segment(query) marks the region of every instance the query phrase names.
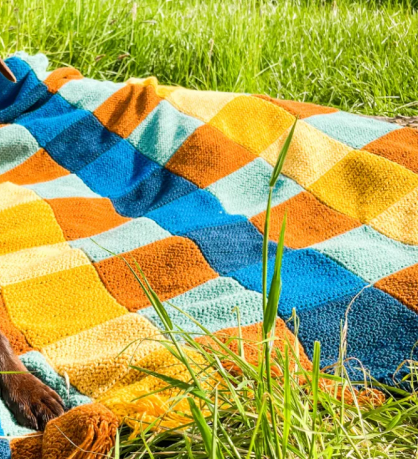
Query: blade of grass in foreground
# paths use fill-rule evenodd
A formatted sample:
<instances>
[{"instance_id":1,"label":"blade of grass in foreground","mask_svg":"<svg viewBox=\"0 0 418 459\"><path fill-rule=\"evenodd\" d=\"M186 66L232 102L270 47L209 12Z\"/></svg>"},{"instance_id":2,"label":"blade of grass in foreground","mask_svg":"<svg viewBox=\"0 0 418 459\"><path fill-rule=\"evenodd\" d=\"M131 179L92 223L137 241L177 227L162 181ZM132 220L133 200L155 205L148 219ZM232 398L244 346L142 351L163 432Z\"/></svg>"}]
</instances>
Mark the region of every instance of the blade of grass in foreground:
<instances>
[{"instance_id":1,"label":"blade of grass in foreground","mask_svg":"<svg viewBox=\"0 0 418 459\"><path fill-rule=\"evenodd\" d=\"M262 264L263 309L263 324L262 331L264 344L260 369L260 376L263 377L265 367L267 382L267 389L270 395L269 402L270 415L272 420L273 432L276 456L282 458L282 452L286 450L285 445L281 449L276 418L276 411L274 407L273 398L271 366L271 343L270 338L274 333L278 306L281 290L281 267L284 248L284 237L286 222L286 214L283 220L278 244L276 254L274 271L270 286L270 290L268 295L267 288L267 282L269 255L268 250L269 246L270 218L272 203L273 192L281 173L295 130L298 118L296 118L280 152L270 180L263 239Z\"/></svg>"},{"instance_id":2,"label":"blade of grass in foreground","mask_svg":"<svg viewBox=\"0 0 418 459\"><path fill-rule=\"evenodd\" d=\"M216 445L216 441L214 441L212 432L209 427L205 418L193 399L189 397L188 400L190 408L191 413L196 424L199 430L203 440L206 451L211 459L225 459L221 451L217 449Z\"/></svg>"}]
</instances>

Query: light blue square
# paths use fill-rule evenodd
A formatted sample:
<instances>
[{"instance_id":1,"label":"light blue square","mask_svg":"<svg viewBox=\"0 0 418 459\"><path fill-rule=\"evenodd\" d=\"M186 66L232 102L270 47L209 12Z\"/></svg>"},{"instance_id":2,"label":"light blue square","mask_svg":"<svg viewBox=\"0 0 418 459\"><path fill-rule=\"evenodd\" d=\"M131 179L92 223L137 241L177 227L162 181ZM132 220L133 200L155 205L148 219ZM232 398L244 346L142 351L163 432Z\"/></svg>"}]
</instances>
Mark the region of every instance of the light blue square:
<instances>
[{"instance_id":1,"label":"light blue square","mask_svg":"<svg viewBox=\"0 0 418 459\"><path fill-rule=\"evenodd\" d=\"M218 277L164 303L166 309L174 324L184 330L197 336L205 334L201 328L185 315L169 304L174 304L213 333L223 329L238 326L238 317L235 308L239 309L241 326L262 322L263 318L262 305L262 294L245 289L237 281L227 277ZM153 306L137 311L161 328L162 324Z\"/></svg>"},{"instance_id":2,"label":"light blue square","mask_svg":"<svg viewBox=\"0 0 418 459\"><path fill-rule=\"evenodd\" d=\"M11 124L0 128L0 175L16 167L24 162L38 151L39 147L38 143L29 131L25 127L15 124Z\"/></svg>"},{"instance_id":3,"label":"light blue square","mask_svg":"<svg viewBox=\"0 0 418 459\"><path fill-rule=\"evenodd\" d=\"M129 137L128 141L143 154L163 166L166 164L171 157L189 136L199 127L203 124L201 121L181 113L166 101L162 101L134 131Z\"/></svg>"},{"instance_id":4,"label":"light blue square","mask_svg":"<svg viewBox=\"0 0 418 459\"><path fill-rule=\"evenodd\" d=\"M30 434L35 432L34 430L21 426L17 421L14 416L6 406L4 402L0 399L0 415L1 427L3 430L5 436L21 436ZM0 455L0 459L6 459ZM1 434L1 428L0 430L0 436ZM0 452L1 454L1 447Z\"/></svg>"},{"instance_id":5,"label":"light blue square","mask_svg":"<svg viewBox=\"0 0 418 459\"><path fill-rule=\"evenodd\" d=\"M81 179L73 174L64 176L51 181L30 185L26 185L25 187L37 193L41 197L45 199L66 198L71 197L100 198L100 196L87 187Z\"/></svg>"},{"instance_id":6,"label":"light blue square","mask_svg":"<svg viewBox=\"0 0 418 459\"><path fill-rule=\"evenodd\" d=\"M226 211L231 214L240 214L250 218L266 210L269 190L269 184L273 169L263 158L258 158L231 174L210 185L207 189L217 197L221 202ZM287 200L303 191L303 188L291 179L282 175L279 179L274 190L272 202L273 206L277 205Z\"/></svg>"},{"instance_id":7,"label":"light blue square","mask_svg":"<svg viewBox=\"0 0 418 459\"><path fill-rule=\"evenodd\" d=\"M403 244L387 237L368 226L363 226L318 244L312 246L312 248L332 258L350 270L370 283L375 283L380 279L396 272L400 270L418 263L418 246L412 246Z\"/></svg>"},{"instance_id":8,"label":"light blue square","mask_svg":"<svg viewBox=\"0 0 418 459\"><path fill-rule=\"evenodd\" d=\"M371 142L394 130L402 128L398 125L356 115L341 111L330 114L320 115L314 115L303 120L331 137L356 149L360 149Z\"/></svg>"},{"instance_id":9,"label":"light blue square","mask_svg":"<svg viewBox=\"0 0 418 459\"><path fill-rule=\"evenodd\" d=\"M115 83L107 81L98 81L84 77L83 79L70 81L60 88L58 92L66 101L75 107L93 112L117 91L125 86L125 83Z\"/></svg>"},{"instance_id":10,"label":"light blue square","mask_svg":"<svg viewBox=\"0 0 418 459\"><path fill-rule=\"evenodd\" d=\"M94 236L91 238L85 238L72 241L69 242L72 247L82 249L89 257L92 261L97 262L113 256L112 252L115 254L125 253L146 245L171 236L169 232L160 227L157 223L150 219L144 217L140 217L110 230Z\"/></svg>"}]
</instances>

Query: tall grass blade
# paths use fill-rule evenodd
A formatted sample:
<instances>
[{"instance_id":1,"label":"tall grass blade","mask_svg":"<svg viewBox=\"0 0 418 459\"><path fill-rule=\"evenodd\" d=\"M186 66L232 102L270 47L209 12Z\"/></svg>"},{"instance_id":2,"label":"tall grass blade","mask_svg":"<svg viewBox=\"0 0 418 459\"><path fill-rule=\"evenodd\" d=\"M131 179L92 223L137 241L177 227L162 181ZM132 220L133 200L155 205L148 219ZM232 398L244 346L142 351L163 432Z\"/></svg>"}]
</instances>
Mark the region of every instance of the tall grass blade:
<instances>
[{"instance_id":1,"label":"tall grass blade","mask_svg":"<svg viewBox=\"0 0 418 459\"><path fill-rule=\"evenodd\" d=\"M287 344L285 346L285 358L283 368L283 374L284 396L284 407L283 416L284 420L282 440L282 447L283 451L282 456L284 459L286 456L288 443L292 420L291 419L292 414L291 399L291 392L290 371L289 352Z\"/></svg>"},{"instance_id":2,"label":"tall grass blade","mask_svg":"<svg viewBox=\"0 0 418 459\"><path fill-rule=\"evenodd\" d=\"M189 404L190 410L197 427L201 435L207 454L212 458L213 440L214 442L212 432L209 427L205 418L193 399L189 397L187 399ZM215 457L217 459L224 459L222 452L218 449L216 452Z\"/></svg>"},{"instance_id":3,"label":"tall grass blade","mask_svg":"<svg viewBox=\"0 0 418 459\"><path fill-rule=\"evenodd\" d=\"M313 365L311 386L312 390L313 398L312 426L312 432L311 446L309 454L309 459L316 456L316 443L315 439L316 435L315 431L316 427L316 421L318 408L319 394L320 389L319 385L320 375L320 360L321 348L320 344L317 340L314 344L313 361Z\"/></svg>"},{"instance_id":4,"label":"tall grass blade","mask_svg":"<svg viewBox=\"0 0 418 459\"><path fill-rule=\"evenodd\" d=\"M285 160L292 141L295 129L298 121L298 117L297 116L287 137L283 146L279 154L278 159L272 173L269 186L273 189L276 184L282 171Z\"/></svg>"},{"instance_id":5,"label":"tall grass blade","mask_svg":"<svg viewBox=\"0 0 418 459\"><path fill-rule=\"evenodd\" d=\"M270 289L268 299L267 306L263 320L264 335L267 336L272 331L276 321L278 304L279 302L282 286L281 277L281 269L284 250L284 240L287 218L286 212L282 223L276 255L274 271L270 286Z\"/></svg>"}]
</instances>

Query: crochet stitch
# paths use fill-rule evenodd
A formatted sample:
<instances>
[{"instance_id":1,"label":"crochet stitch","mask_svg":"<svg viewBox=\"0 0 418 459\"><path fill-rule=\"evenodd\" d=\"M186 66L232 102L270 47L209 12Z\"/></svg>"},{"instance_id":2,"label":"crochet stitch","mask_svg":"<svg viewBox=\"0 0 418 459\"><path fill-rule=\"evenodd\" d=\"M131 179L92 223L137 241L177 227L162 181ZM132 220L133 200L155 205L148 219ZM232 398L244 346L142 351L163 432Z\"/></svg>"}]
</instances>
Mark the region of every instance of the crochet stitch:
<instances>
[{"instance_id":1,"label":"crochet stitch","mask_svg":"<svg viewBox=\"0 0 418 459\"><path fill-rule=\"evenodd\" d=\"M118 84L91 80L70 67L47 73L47 58L19 53L6 61L18 79L17 85L2 81L0 92L0 328L29 370L60 394L67 408L77 408L53 423L43 436L12 441L14 459L38 455L65 458L73 449L55 436L54 424L64 427L77 442L104 452L113 441L100 435L115 433L116 420L127 419L135 434L140 427L137 421L152 422L167 411L173 390L147 395L167 385L159 379L128 367L132 365L187 381L187 369L164 347L159 318L134 276L121 257L137 261L176 326L195 334L197 340L206 341L195 323L172 306L180 307L236 350L237 316L235 308L239 307L243 337L254 340L259 336L262 317L261 256L267 196L271 172L295 118L300 117L283 171L274 190L268 275L271 280L280 225L286 212L288 219L282 270L283 289L278 308L276 348L282 349L284 340L296 342L291 315L294 307L300 319L298 335L303 366L310 368L315 340L322 341L322 366L332 365L338 359L341 321L345 320L347 308L356 296L348 314L348 357L352 357L349 371L353 378L364 379L357 358L374 378L391 385L398 365L415 353L414 343L418 340L418 135L415 131L320 106L253 95L198 91L159 85L155 78L133 79ZM19 426L0 400L0 435L13 436L31 433ZM177 428L185 419L171 411L162 424ZM9 443L0 439L0 459L9 459ZM256 360L256 348L244 347L249 359ZM404 365L395 377L402 378L407 370ZM203 356L192 355L197 363Z\"/></svg>"}]
</instances>

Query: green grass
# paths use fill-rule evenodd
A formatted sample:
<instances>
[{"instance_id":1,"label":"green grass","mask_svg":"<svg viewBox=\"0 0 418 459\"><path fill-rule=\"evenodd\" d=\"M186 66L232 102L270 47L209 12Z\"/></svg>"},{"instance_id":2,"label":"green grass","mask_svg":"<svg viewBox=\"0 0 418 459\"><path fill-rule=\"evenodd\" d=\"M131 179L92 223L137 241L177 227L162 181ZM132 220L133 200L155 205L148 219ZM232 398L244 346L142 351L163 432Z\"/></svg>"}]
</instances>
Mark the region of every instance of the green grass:
<instances>
[{"instance_id":1,"label":"green grass","mask_svg":"<svg viewBox=\"0 0 418 459\"><path fill-rule=\"evenodd\" d=\"M259 362L248 362L240 345L237 353L232 352L229 346L184 312L200 329L209 342L202 344L172 322L164 306L150 286L137 263L121 257L130 267L159 316L167 339L163 344L187 369L190 376L188 381L182 381L141 368L132 367L161 379L173 390L171 405L167 410L189 418L187 429L168 429L162 427L163 416L149 425L142 423L142 433L132 440L129 428L122 426L114 449L108 457L134 459L164 457L178 459L194 458L211 459L340 459L344 458L363 459L416 459L418 455L418 399L415 387L417 372L416 363L409 362L412 371L411 392L379 386L387 397L383 404L360 401L360 390L370 390L366 374L363 382L351 382L345 369L346 334L342 334L340 357L333 372L325 374L320 371L320 343L315 343L312 369L304 368L299 358L298 346L286 341L282 352L272 348L273 340L280 338L275 335L276 312L281 289L281 263L286 217L283 221L276 257L274 273L268 295L266 276L269 221L266 217L263 252L263 314L262 341L251 344L260 348ZM280 173L293 132L291 130L272 175L270 186L272 190ZM177 403L187 399L191 412L176 412ZM200 353L208 362L200 365L192 356ZM271 209L271 192L267 199L267 216ZM231 338L243 344L240 328L237 336ZM272 366L280 370L278 377L272 377ZM231 367L231 362L238 371L228 372L224 367ZM297 323L295 313L292 320ZM222 375L222 383L217 375Z\"/></svg>"},{"instance_id":2,"label":"green grass","mask_svg":"<svg viewBox=\"0 0 418 459\"><path fill-rule=\"evenodd\" d=\"M385 115L416 115L418 111L418 86L416 82L418 63L418 23L417 0L394 1L390 0L333 0L136 0L49 0L5 0L0 3L0 54L4 55L19 50L46 52L54 67L72 65L80 69L86 76L121 81L131 76L157 75L161 83L176 84L192 88L268 94L274 97L306 101L335 106L347 111Z\"/></svg>"}]
</instances>

